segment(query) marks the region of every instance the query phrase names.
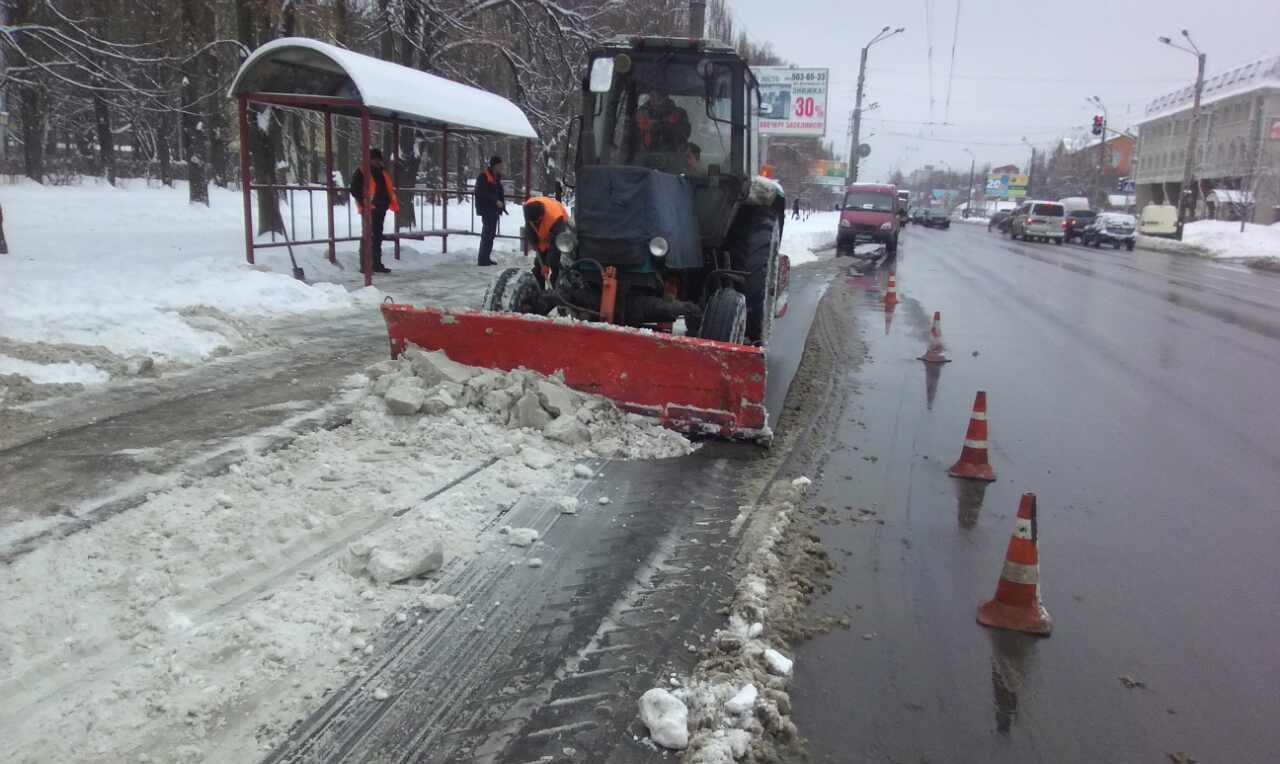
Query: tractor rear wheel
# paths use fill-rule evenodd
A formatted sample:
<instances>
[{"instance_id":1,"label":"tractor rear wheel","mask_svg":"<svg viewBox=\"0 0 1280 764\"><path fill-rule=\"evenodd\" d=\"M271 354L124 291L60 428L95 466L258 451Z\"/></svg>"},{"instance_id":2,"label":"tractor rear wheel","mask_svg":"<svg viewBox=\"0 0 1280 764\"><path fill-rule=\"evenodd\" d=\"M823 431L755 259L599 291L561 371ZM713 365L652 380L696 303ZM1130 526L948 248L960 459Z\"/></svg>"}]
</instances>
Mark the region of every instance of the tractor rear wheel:
<instances>
[{"instance_id":1,"label":"tractor rear wheel","mask_svg":"<svg viewBox=\"0 0 1280 764\"><path fill-rule=\"evenodd\" d=\"M537 295L541 288L530 270L517 268L508 268L499 273L485 293L481 306L485 311L511 313L529 313L536 312Z\"/></svg>"},{"instance_id":2,"label":"tractor rear wheel","mask_svg":"<svg viewBox=\"0 0 1280 764\"><path fill-rule=\"evenodd\" d=\"M734 269L747 272L744 288L747 309L746 332L746 342L760 342L765 339L766 317L766 302L771 272L776 266L775 262L780 239L781 227L773 210L761 210L747 218L747 230L740 235L734 237L729 246L731 262Z\"/></svg>"},{"instance_id":3,"label":"tractor rear wheel","mask_svg":"<svg viewBox=\"0 0 1280 764\"><path fill-rule=\"evenodd\" d=\"M746 299L740 292L728 287L717 290L707 302L701 321L700 334L702 338L738 344L742 344L746 338L746 330L748 319L748 311Z\"/></svg>"}]
</instances>

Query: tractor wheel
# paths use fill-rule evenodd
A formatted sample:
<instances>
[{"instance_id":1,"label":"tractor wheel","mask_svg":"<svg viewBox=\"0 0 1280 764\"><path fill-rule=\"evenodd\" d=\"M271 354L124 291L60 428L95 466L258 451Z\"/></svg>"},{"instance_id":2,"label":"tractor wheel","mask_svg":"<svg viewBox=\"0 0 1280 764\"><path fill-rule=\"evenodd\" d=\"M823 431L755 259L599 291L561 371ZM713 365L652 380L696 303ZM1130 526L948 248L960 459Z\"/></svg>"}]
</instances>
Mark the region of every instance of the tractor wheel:
<instances>
[{"instance_id":1,"label":"tractor wheel","mask_svg":"<svg viewBox=\"0 0 1280 764\"><path fill-rule=\"evenodd\" d=\"M731 263L734 269L748 272L744 289L747 309L746 341L759 342L765 338L768 311L765 304L768 297L769 280L774 269L780 239L781 227L772 211L763 210L747 218L747 230L732 238L729 248ZM704 326L703 336L707 337Z\"/></svg>"},{"instance_id":2,"label":"tractor wheel","mask_svg":"<svg viewBox=\"0 0 1280 764\"><path fill-rule=\"evenodd\" d=\"M708 339L738 344L742 344L746 338L747 316L748 312L746 298L739 292L731 288L720 288L707 302L702 318L700 336L704 339Z\"/></svg>"},{"instance_id":3,"label":"tractor wheel","mask_svg":"<svg viewBox=\"0 0 1280 764\"><path fill-rule=\"evenodd\" d=\"M508 268L499 273L485 293L481 306L485 311L511 313L529 313L534 312L536 297L541 288L530 270L517 268Z\"/></svg>"}]
</instances>

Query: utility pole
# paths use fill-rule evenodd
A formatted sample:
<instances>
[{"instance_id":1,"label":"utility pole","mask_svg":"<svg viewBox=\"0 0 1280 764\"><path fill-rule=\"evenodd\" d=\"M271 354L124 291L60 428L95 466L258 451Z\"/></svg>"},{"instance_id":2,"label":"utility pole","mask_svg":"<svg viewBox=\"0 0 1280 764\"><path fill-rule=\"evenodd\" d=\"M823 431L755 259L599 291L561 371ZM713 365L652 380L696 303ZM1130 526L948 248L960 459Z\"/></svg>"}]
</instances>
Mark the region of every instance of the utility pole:
<instances>
[{"instance_id":1,"label":"utility pole","mask_svg":"<svg viewBox=\"0 0 1280 764\"><path fill-rule=\"evenodd\" d=\"M970 215L973 198L974 175L976 164L976 157L970 149L966 148L963 150L971 156L971 166L969 176L966 206L963 217L967 219Z\"/></svg>"},{"instance_id":2,"label":"utility pole","mask_svg":"<svg viewBox=\"0 0 1280 764\"><path fill-rule=\"evenodd\" d=\"M1187 48L1173 43L1169 37L1158 37L1159 42L1189 53L1197 57L1197 75L1194 87L1193 106L1188 135L1188 140L1178 209L1179 211L1178 220L1180 224L1185 223L1187 207L1191 206L1193 210L1197 194L1192 185L1193 168L1199 128L1200 108L1206 62L1206 55L1198 49L1187 30L1183 29L1181 33L1191 47ZM1181 239L1181 224L1178 231Z\"/></svg>"},{"instance_id":3,"label":"utility pole","mask_svg":"<svg viewBox=\"0 0 1280 764\"><path fill-rule=\"evenodd\" d=\"M1026 195L1030 198L1034 198L1033 190L1034 168L1036 153L1035 147L1024 136L1021 141L1028 146L1031 150L1027 173L1027 180Z\"/></svg>"},{"instance_id":4,"label":"utility pole","mask_svg":"<svg viewBox=\"0 0 1280 764\"><path fill-rule=\"evenodd\" d=\"M1103 111L1101 124L1096 124L1095 116L1095 128L1099 136L1097 177L1096 190L1098 203L1105 206L1107 199L1107 193L1105 185L1105 167L1107 134L1109 119L1109 111L1097 95L1086 100Z\"/></svg>"},{"instance_id":5,"label":"utility pole","mask_svg":"<svg viewBox=\"0 0 1280 764\"><path fill-rule=\"evenodd\" d=\"M856 182L858 178L858 171L861 121L866 67L870 47L878 42L905 31L905 27L900 27L892 30L886 25L868 44L861 49L859 71L856 89L855 106L852 116L852 131L846 185Z\"/></svg>"}]
</instances>

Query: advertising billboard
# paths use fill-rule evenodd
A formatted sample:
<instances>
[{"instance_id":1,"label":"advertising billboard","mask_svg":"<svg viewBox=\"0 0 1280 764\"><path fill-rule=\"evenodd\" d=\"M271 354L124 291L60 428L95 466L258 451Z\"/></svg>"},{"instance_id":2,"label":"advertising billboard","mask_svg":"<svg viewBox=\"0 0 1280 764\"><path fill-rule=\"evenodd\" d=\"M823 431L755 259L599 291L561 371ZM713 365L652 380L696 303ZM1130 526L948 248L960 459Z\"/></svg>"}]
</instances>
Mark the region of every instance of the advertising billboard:
<instances>
[{"instance_id":1,"label":"advertising billboard","mask_svg":"<svg viewBox=\"0 0 1280 764\"><path fill-rule=\"evenodd\" d=\"M828 94L829 70L824 68L762 67L753 67L752 71L759 82L761 97L760 131L761 135L800 136L820 136L825 133Z\"/></svg>"},{"instance_id":2,"label":"advertising billboard","mask_svg":"<svg viewBox=\"0 0 1280 764\"><path fill-rule=\"evenodd\" d=\"M1024 175L994 174L989 174L986 181L985 192L985 199L1020 199L1025 197L1028 183L1028 176Z\"/></svg>"},{"instance_id":3,"label":"advertising billboard","mask_svg":"<svg viewBox=\"0 0 1280 764\"><path fill-rule=\"evenodd\" d=\"M810 174L810 182L819 185L835 188L843 188L848 172L848 162L833 160L817 160L812 163Z\"/></svg>"}]
</instances>

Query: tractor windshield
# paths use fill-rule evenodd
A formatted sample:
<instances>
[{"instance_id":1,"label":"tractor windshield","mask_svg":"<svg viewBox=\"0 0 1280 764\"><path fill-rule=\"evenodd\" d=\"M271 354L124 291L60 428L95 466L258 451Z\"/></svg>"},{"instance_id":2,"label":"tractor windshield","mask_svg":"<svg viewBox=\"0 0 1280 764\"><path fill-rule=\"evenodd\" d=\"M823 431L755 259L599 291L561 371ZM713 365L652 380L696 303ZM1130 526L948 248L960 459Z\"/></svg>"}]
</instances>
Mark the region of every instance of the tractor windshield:
<instances>
[{"instance_id":1,"label":"tractor windshield","mask_svg":"<svg viewBox=\"0 0 1280 764\"><path fill-rule=\"evenodd\" d=\"M616 57L609 91L590 93L589 130L585 132L581 157L582 163L642 166L673 173L705 175L712 166L718 171L731 171L733 68L722 63L667 53L646 58L624 54Z\"/></svg>"}]
</instances>

